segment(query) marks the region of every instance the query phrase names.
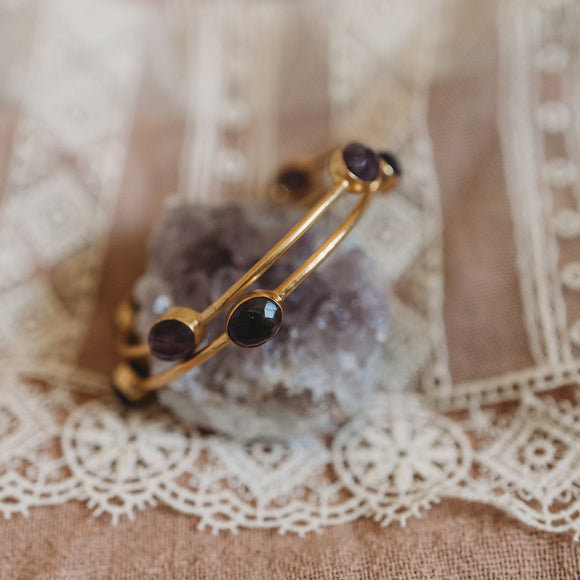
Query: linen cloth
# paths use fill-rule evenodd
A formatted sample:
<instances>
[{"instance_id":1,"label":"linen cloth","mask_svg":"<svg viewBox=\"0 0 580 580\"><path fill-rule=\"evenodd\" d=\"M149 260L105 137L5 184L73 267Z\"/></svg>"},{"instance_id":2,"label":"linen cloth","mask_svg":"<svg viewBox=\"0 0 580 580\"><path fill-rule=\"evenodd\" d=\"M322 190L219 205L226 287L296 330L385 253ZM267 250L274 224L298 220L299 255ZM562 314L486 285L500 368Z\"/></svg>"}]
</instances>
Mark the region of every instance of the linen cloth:
<instances>
[{"instance_id":1,"label":"linen cloth","mask_svg":"<svg viewBox=\"0 0 580 580\"><path fill-rule=\"evenodd\" d=\"M224 577L575 578L579 576L577 498L580 450L577 419L578 350L580 342L578 168L578 7L572 2L375 2L327 4L256 3L34 2L4 0L0 5L0 68L5 74L0 91L1 273L1 353L3 358L1 446L3 521L1 575L8 577ZM124 464L132 479L115 472L130 445L114 441L119 457L100 466L90 463L107 427L125 438L132 423L106 394L106 376L114 363L110 319L113 306L144 268L146 236L169 194L211 203L242 196L259 198L278 161L355 137L399 151L406 171L402 187L368 219L360 237L394 295L395 329L386 357L385 383L377 390L378 409L343 427L321 465L299 445L279 452L313 467L299 484L312 487L292 519L282 515L290 500L278 498L280 464L268 465L260 450L233 449L218 442L212 448L237 482L233 491L246 486L268 496L275 529L307 534L305 538L246 527L267 527L249 507L242 517L227 503L224 520L176 494L183 476L196 477L195 437L164 421L141 449L171 440L175 444L156 465ZM383 456L366 465L357 448L379 440ZM310 500L321 482L351 496ZM159 419L136 415L137 438ZM237 529L216 536L196 528L200 521L214 530ZM232 471L248 455L247 471ZM188 492L199 498L199 480ZM137 478L145 492L127 485ZM257 484L265 473L273 484Z\"/></svg>"}]
</instances>

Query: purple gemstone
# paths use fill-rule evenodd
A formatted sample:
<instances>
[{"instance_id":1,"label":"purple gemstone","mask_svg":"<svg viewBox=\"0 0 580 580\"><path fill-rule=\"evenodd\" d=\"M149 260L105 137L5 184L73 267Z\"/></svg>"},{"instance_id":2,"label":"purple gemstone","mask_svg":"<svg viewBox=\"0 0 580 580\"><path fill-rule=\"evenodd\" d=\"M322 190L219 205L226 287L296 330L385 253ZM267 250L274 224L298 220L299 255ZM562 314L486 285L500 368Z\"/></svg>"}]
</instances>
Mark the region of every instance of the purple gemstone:
<instances>
[{"instance_id":1,"label":"purple gemstone","mask_svg":"<svg viewBox=\"0 0 580 580\"><path fill-rule=\"evenodd\" d=\"M239 304L233 311L228 321L227 330L230 339L237 345L246 348L251 348L259 346L267 342L273 338L280 328L282 320L282 309L275 301L265 296L256 296Z\"/></svg>"},{"instance_id":2,"label":"purple gemstone","mask_svg":"<svg viewBox=\"0 0 580 580\"><path fill-rule=\"evenodd\" d=\"M279 184L285 187L292 192L299 192L307 189L310 185L310 175L308 171L296 167L294 168L287 168L279 174L277 180Z\"/></svg>"},{"instance_id":3,"label":"purple gemstone","mask_svg":"<svg viewBox=\"0 0 580 580\"><path fill-rule=\"evenodd\" d=\"M383 151L378 154L387 164L391 166L395 175L397 176L401 176L402 170L400 163L397 158L391 152Z\"/></svg>"},{"instance_id":4,"label":"purple gemstone","mask_svg":"<svg viewBox=\"0 0 580 580\"><path fill-rule=\"evenodd\" d=\"M348 170L358 178L363 181L374 181L379 175L380 168L378 155L373 150L359 143L350 143L343 149L343 158Z\"/></svg>"},{"instance_id":5,"label":"purple gemstone","mask_svg":"<svg viewBox=\"0 0 580 580\"><path fill-rule=\"evenodd\" d=\"M176 319L167 319L157 322L152 328L148 337L148 342L152 353L156 358L173 361L183 359L189 357L193 352L195 348L195 335L191 328L186 324Z\"/></svg>"}]
</instances>

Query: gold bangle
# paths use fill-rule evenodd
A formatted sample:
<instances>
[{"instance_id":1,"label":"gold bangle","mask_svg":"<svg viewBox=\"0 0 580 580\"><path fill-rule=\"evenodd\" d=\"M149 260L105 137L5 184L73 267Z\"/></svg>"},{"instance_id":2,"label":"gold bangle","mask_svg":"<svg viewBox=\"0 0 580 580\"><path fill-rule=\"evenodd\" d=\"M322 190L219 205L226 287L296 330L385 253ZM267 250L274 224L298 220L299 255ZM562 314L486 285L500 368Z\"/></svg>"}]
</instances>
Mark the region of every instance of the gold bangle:
<instances>
[{"instance_id":1,"label":"gold bangle","mask_svg":"<svg viewBox=\"0 0 580 580\"><path fill-rule=\"evenodd\" d=\"M309 276L337 247L361 218L376 191L385 193L394 187L400 174L398 161L389 153L378 153L359 143L351 143L342 148L337 148L328 157L328 167L334 185L281 240L220 297L201 312L185 307L172 307L157 319L150 330L147 343L132 344L135 310L129 295L122 300L115 314L115 323L117 334L117 352L125 360L114 369L112 376L112 388L127 402L138 402L149 393L167 384L201 364L232 342L243 348L257 347L271 340L279 330L283 316L282 304L285 298ZM305 234L345 192L362 194L356 206L341 224L311 256L274 290L256 290L243 295L245 291ZM204 339L208 323L233 302L224 332L201 349L197 350ZM135 364L151 355L159 359L177 361L174 365L154 376L149 376ZM302 162L295 171L303 171L306 176L313 175L321 161ZM302 187L287 188L303 193L299 189L310 189L309 179L293 180Z\"/></svg>"}]
</instances>

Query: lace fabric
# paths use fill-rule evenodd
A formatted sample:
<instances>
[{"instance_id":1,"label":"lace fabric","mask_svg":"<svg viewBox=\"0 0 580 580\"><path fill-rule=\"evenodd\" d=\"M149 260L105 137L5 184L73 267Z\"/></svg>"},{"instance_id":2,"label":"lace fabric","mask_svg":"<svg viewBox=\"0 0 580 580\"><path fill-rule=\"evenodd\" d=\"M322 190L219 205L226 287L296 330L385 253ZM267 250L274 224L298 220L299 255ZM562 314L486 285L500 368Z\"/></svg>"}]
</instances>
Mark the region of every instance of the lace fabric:
<instances>
[{"instance_id":1,"label":"lace fabric","mask_svg":"<svg viewBox=\"0 0 580 580\"><path fill-rule=\"evenodd\" d=\"M199 527L217 531L257 527L301 534L362 517L373 517L383 525L417 516L443 496L490 504L539 529L580 534L579 495L580 268L577 257L580 222L578 186L578 46L573 32L580 19L577 5L564 1L486 3L486 7L450 2L317 2L298 7L291 3L142 3L102 0L1 1L0 6L6 49L0 65L8 80L0 91L0 127L10 146L0 159L0 174L5 175L0 210L0 356L0 508L7 518L38 506L81 500L96 514L109 514L113 523L161 503L197 518ZM92 339L99 286L103 280L116 211L127 192L122 182L134 142L129 137L148 112L163 105L185 127L176 195L212 203L235 196L257 196L280 157L353 136L397 150L405 163L405 179L398 191L378 202L360 229L361 240L392 294L394 328L385 350L383 378L371 405L330 437L305 437L286 442L242 443L188 431L160 409L124 410L110 393L106 374L81 367L83 344ZM472 184L453 155L452 140L473 145L465 165L481 169ZM468 125L487 128L472 141L463 133ZM450 115L432 119L439 98ZM474 164L488 143L492 154ZM399 23L388 36L383 27L390 21ZM481 28L474 36L470 23L476 16ZM450 94L472 103L449 104Z\"/></svg>"}]
</instances>

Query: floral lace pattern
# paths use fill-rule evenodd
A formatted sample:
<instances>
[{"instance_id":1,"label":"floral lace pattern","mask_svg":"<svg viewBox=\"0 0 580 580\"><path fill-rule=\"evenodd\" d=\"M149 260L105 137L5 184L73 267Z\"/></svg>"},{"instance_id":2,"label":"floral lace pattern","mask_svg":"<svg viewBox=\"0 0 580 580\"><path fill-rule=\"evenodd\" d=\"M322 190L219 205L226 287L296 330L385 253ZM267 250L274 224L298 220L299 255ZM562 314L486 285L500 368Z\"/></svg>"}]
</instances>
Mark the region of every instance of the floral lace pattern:
<instances>
[{"instance_id":1,"label":"floral lace pattern","mask_svg":"<svg viewBox=\"0 0 580 580\"><path fill-rule=\"evenodd\" d=\"M27 513L33 507L81 500L96 514L108 514L114 522L161 503L196 517L200 529L235 531L243 527L271 528L301 534L363 517L373 517L384 526L417 515L444 496L486 502L541 530L580 533L580 404L577 386L580 381L580 323L567 307L580 289L579 262L559 260L560 244L577 242L580 232L577 160L578 76L561 74L580 64L577 46L567 42L566 22L580 22L580 14L573 2L502 2L498 15L502 104L502 146L515 235L525 326L535 366L500 376L456 383L451 378L443 312L443 262L441 205L427 125L427 102L440 5L425 1L413 3L364 1L379 16L401 11L401 30L423 30L407 55L406 76L382 76L377 91L358 91L404 42L404 33L386 38L380 26L353 21L350 2L337 2L329 17L334 31L329 87L334 130L338 137L348 137L353 127L377 140L393 143L407 162L404 187L378 204L361 229L362 241L388 286L405 276L405 292L392 296L394 328L385 350L383 380L372 404L330 438L304 437L287 442L239 442L187 430L160 409L123 409L110 394L106 377L77 368L76 359L89 323L120 186L143 59L145 38L155 10L146 4L105 0L48 0L39 5L27 76L8 93L20 103L0 212L0 350L4 359L0 376L0 509L5 516ZM241 142L274 142L270 127L275 111L267 95L260 95L268 114L250 127L243 112L261 79L271 82L276 72L271 61L259 64L240 93L226 92L219 106L230 113L211 146L230 143L232 123ZM197 99L200 80L214 78L209 70L192 66L190 117L184 146L182 195L201 186L209 175L192 170L208 164L199 142L212 135L213 103ZM229 183L251 183L244 168L272 161L264 149L248 147L253 159L241 159L231 147ZM263 53L264 39L233 38L232 49L251 61ZM232 28L232 15L205 2L199 9L216 25ZM0 2L6 18L18 18L33 2ZM563 140L558 157L545 158L544 140L556 136ZM540 100L539 83L558 81L559 95ZM391 109L399 121L376 127ZM419 376L423 394L405 393ZM257 25L267 29L268 15L255 14ZM554 195L565 188L573 193L564 200ZM191 121L198 114L205 118L200 127ZM281 12L273 16L281 27Z\"/></svg>"}]
</instances>

